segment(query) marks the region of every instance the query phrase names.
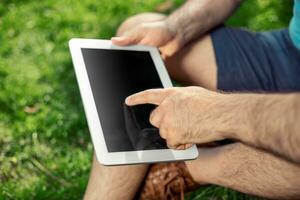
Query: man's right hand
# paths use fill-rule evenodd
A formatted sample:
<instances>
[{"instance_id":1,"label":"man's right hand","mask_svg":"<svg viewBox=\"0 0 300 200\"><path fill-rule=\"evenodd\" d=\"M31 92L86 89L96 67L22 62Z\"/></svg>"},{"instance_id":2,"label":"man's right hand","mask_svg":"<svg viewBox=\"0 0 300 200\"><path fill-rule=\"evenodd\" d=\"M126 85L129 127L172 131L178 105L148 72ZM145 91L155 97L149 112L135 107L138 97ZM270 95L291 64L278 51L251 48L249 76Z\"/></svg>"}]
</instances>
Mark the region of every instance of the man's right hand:
<instances>
[{"instance_id":1,"label":"man's right hand","mask_svg":"<svg viewBox=\"0 0 300 200\"><path fill-rule=\"evenodd\" d=\"M183 45L182 36L178 32L174 26L172 26L164 20L164 21L151 22L147 23L143 23L139 25L135 28L125 33L119 37L114 37L111 39L113 43L117 45L124 46L138 44L153 46L159 48L161 53L164 58L171 56L179 50Z\"/></svg>"}]
</instances>

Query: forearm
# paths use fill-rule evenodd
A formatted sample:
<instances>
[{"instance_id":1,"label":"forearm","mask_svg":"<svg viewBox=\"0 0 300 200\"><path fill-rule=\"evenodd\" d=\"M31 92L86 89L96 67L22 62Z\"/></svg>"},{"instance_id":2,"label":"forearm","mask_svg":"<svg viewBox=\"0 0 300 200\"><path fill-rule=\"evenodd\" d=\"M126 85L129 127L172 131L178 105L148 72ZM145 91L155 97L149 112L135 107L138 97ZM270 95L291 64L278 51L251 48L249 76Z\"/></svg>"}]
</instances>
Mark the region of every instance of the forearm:
<instances>
[{"instance_id":1,"label":"forearm","mask_svg":"<svg viewBox=\"0 0 300 200\"><path fill-rule=\"evenodd\" d=\"M168 17L166 21L169 25L175 29L180 36L184 44L195 38L205 33L212 28L224 22L232 13L238 6L242 0L188 0L184 5L174 12Z\"/></svg>"},{"instance_id":2,"label":"forearm","mask_svg":"<svg viewBox=\"0 0 300 200\"><path fill-rule=\"evenodd\" d=\"M227 114L234 120L227 120L231 122L228 125L224 134L234 139L240 140L251 145L271 151L300 164L300 94L233 94L228 100L228 110L232 110Z\"/></svg>"}]
</instances>

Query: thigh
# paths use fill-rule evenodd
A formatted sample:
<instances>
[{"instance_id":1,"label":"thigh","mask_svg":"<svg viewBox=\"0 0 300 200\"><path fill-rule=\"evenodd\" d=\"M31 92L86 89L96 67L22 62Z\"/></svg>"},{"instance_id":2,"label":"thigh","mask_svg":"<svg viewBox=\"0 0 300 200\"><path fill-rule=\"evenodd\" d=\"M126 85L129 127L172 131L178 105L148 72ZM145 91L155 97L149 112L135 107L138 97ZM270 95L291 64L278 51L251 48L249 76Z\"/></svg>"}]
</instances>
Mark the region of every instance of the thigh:
<instances>
[{"instance_id":1,"label":"thigh","mask_svg":"<svg viewBox=\"0 0 300 200\"><path fill-rule=\"evenodd\" d=\"M165 60L166 66L172 78L185 84L190 85L194 85L204 87L213 90L215 90L217 86L217 66L216 62L215 55L212 43L212 39L210 35L204 35L196 40L192 41L174 55L170 57Z\"/></svg>"},{"instance_id":2,"label":"thigh","mask_svg":"<svg viewBox=\"0 0 300 200\"><path fill-rule=\"evenodd\" d=\"M224 91L238 91L255 92L259 91L270 92L285 92L300 91L300 51L294 47L289 36L287 29L261 33L253 33L245 30L225 27L221 26L211 31L210 34L193 41L174 56L166 60L166 64L169 72L173 78L190 85L196 85L212 89L216 89Z\"/></svg>"},{"instance_id":3,"label":"thigh","mask_svg":"<svg viewBox=\"0 0 300 200\"><path fill-rule=\"evenodd\" d=\"M245 30L232 28L220 27L211 32L212 39L218 68L217 73L217 89L225 91L254 91L275 92L296 91L300 91L300 52L293 46L289 37L288 30L284 29L283 30L260 33L253 33Z\"/></svg>"}]
</instances>

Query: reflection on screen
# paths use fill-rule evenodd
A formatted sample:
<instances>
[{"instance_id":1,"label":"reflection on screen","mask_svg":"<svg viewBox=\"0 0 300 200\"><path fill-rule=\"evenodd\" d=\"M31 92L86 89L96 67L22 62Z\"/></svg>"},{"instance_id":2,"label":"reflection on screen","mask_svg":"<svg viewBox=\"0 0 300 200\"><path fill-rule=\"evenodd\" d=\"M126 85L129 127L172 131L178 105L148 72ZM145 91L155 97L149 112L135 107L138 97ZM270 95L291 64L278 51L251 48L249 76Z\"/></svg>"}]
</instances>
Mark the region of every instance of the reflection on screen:
<instances>
[{"instance_id":1,"label":"reflection on screen","mask_svg":"<svg viewBox=\"0 0 300 200\"><path fill-rule=\"evenodd\" d=\"M166 149L166 143L159 135L158 130L149 123L149 118L150 112L154 109L154 105L142 105L130 107L123 104L126 97L132 94L146 89L163 87L149 52L138 51L120 50L92 49L81 48L82 52L98 113L107 146L109 152L130 151L139 150L162 149Z\"/></svg>"}]
</instances>

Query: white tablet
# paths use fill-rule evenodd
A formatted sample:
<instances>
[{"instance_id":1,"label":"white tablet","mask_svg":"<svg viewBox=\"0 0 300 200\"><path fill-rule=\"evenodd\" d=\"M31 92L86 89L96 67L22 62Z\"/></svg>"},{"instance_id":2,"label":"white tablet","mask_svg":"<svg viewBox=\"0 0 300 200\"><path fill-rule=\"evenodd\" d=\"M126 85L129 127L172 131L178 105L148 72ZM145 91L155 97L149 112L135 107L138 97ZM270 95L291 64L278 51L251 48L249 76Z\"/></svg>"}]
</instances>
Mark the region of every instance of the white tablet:
<instances>
[{"instance_id":1,"label":"white tablet","mask_svg":"<svg viewBox=\"0 0 300 200\"><path fill-rule=\"evenodd\" d=\"M130 95L144 90L153 88L172 87L172 84L158 51L156 48L141 45L122 47L113 45L110 40L80 39L71 39L69 43L73 62L88 124L97 158L99 162L105 165L115 165L158 162L195 159L198 155L196 145L186 150L176 150L168 149L165 142L159 135L159 131L149 123L149 115L154 106L148 104L131 107L124 105L125 98Z\"/></svg>"}]
</instances>

